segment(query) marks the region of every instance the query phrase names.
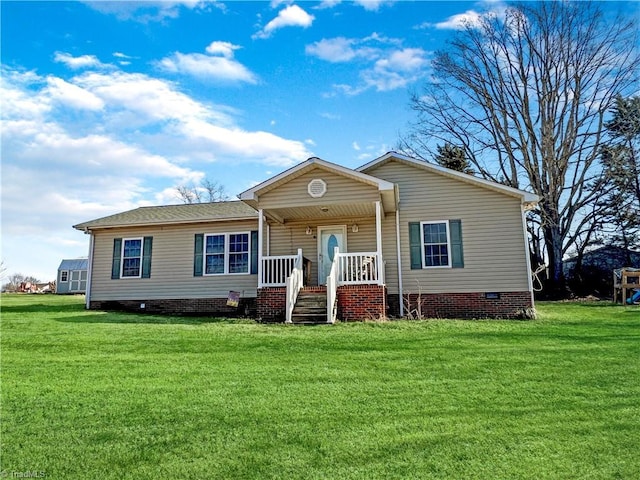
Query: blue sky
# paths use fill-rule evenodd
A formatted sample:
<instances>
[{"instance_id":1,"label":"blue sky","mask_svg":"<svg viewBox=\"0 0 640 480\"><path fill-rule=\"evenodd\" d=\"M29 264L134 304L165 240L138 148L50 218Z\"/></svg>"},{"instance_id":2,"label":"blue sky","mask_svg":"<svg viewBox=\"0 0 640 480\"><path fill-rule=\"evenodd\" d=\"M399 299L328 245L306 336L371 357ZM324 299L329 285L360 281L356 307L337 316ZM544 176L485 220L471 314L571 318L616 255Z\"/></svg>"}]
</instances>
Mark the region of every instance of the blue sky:
<instances>
[{"instance_id":1,"label":"blue sky","mask_svg":"<svg viewBox=\"0 0 640 480\"><path fill-rule=\"evenodd\" d=\"M158 2L33 2L5 1L0 4L2 29L2 258L9 273L21 273L52 281L61 259L88 255L88 237L70 227L74 224L144 205L179 203L173 187L207 178L223 185L230 197L313 155L349 167L357 167L394 148L399 135L413 118L408 106L409 90L430 79L430 60L465 18L473 22L484 11L502 12L503 2L412 2L327 0L323 2L217 2L185 0Z\"/></svg>"}]
</instances>

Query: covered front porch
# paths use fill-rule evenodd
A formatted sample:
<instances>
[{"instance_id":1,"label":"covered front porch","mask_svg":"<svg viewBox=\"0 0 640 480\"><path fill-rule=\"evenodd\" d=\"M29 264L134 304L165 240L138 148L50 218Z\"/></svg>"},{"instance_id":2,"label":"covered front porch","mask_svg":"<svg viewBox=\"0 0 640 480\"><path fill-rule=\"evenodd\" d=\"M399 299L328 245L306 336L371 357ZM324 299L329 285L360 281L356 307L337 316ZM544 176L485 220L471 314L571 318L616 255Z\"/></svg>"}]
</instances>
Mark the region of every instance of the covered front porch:
<instances>
[{"instance_id":1,"label":"covered front porch","mask_svg":"<svg viewBox=\"0 0 640 480\"><path fill-rule=\"evenodd\" d=\"M317 159L310 160L242 194L240 198L258 210L258 304L262 299L267 303L267 292L279 297L284 290L285 298L283 320L289 323L294 322L300 292L306 295L312 286L317 298L326 294L325 323L333 323L341 311L339 290L354 290L384 292L385 278L385 264L382 252L383 235L382 223L386 214L396 210L396 193L394 184ZM321 316L316 304L313 311L317 320ZM365 286L378 287L372 290Z\"/></svg>"}]
</instances>

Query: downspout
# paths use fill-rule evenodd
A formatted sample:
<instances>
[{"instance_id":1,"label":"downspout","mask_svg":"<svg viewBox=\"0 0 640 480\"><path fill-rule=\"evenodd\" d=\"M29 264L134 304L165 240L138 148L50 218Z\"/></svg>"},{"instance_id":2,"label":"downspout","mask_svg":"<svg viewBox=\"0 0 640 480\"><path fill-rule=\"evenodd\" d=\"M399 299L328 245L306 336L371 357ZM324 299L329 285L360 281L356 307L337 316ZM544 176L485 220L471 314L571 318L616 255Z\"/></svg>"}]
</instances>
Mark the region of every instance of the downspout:
<instances>
[{"instance_id":1,"label":"downspout","mask_svg":"<svg viewBox=\"0 0 640 480\"><path fill-rule=\"evenodd\" d=\"M530 293L531 299L531 306L535 308L532 272L530 254L529 255L528 237L526 223L526 206L523 200L521 209L521 213L523 229L523 238L524 244L527 269L528 288Z\"/></svg>"},{"instance_id":2,"label":"downspout","mask_svg":"<svg viewBox=\"0 0 640 480\"><path fill-rule=\"evenodd\" d=\"M89 230L85 230L85 234L90 234L89 249L88 257L87 276L87 281L85 293L85 307L87 310L90 309L91 294L92 267L93 263L94 243L94 237L93 233Z\"/></svg>"},{"instance_id":3,"label":"downspout","mask_svg":"<svg viewBox=\"0 0 640 480\"><path fill-rule=\"evenodd\" d=\"M396 209L395 215L396 225L396 240L397 254L398 276L399 298L400 316L404 317L403 294L402 268L401 259L400 232L399 213L399 204Z\"/></svg>"},{"instance_id":4,"label":"downspout","mask_svg":"<svg viewBox=\"0 0 640 480\"><path fill-rule=\"evenodd\" d=\"M376 251L378 259L381 265L379 267L379 272L383 272L382 263L382 238L381 215L381 202L376 200L376 242L377 246ZM378 283L380 285L382 285L384 280L379 274Z\"/></svg>"}]
</instances>

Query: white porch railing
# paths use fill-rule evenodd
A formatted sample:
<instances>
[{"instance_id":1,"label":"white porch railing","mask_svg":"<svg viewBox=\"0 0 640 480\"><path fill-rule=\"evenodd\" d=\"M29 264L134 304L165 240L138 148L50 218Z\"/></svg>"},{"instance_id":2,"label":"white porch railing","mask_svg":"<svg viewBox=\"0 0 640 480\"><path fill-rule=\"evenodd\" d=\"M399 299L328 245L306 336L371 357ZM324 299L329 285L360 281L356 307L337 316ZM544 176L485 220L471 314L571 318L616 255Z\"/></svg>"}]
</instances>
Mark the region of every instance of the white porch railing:
<instances>
[{"instance_id":1,"label":"white porch railing","mask_svg":"<svg viewBox=\"0 0 640 480\"><path fill-rule=\"evenodd\" d=\"M298 249L298 253L296 256L293 268L290 275L286 279L286 317L285 322L290 324L292 321L292 315L300 289L303 287L304 283L302 256L302 249Z\"/></svg>"},{"instance_id":2,"label":"white porch railing","mask_svg":"<svg viewBox=\"0 0 640 480\"><path fill-rule=\"evenodd\" d=\"M267 287L286 286L287 279L292 273L296 263L296 261L299 257L301 250L299 250L297 255L265 256L262 257L262 265L260 281L258 287Z\"/></svg>"},{"instance_id":3,"label":"white porch railing","mask_svg":"<svg viewBox=\"0 0 640 480\"><path fill-rule=\"evenodd\" d=\"M336 303L337 299L337 292L339 269L339 251L338 247L335 247L334 252L334 256L330 270L330 272L326 280L327 304L327 322L332 324L336 322L337 307Z\"/></svg>"},{"instance_id":4,"label":"white porch railing","mask_svg":"<svg viewBox=\"0 0 640 480\"><path fill-rule=\"evenodd\" d=\"M337 279L338 285L378 284L384 284L384 277L382 263L377 252L358 252L354 253L338 253L336 257L339 263L337 273Z\"/></svg>"}]
</instances>

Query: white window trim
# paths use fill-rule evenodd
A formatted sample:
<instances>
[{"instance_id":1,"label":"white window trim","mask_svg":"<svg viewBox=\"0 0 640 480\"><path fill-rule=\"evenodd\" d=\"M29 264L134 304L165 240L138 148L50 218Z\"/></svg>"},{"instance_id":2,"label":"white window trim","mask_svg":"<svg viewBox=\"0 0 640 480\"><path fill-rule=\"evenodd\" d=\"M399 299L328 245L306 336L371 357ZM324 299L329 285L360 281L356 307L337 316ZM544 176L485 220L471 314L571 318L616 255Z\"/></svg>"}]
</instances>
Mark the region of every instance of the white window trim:
<instances>
[{"instance_id":1,"label":"white window trim","mask_svg":"<svg viewBox=\"0 0 640 480\"><path fill-rule=\"evenodd\" d=\"M121 252L120 265L120 279L138 279L142 278L142 274L144 253L144 237L132 237L130 238L122 238ZM123 276L125 258L124 253L125 249L125 245L127 241L134 241L138 239L141 243L140 259L140 263L139 274L136 276ZM126 257L129 258L138 258L136 257Z\"/></svg>"},{"instance_id":2,"label":"white window trim","mask_svg":"<svg viewBox=\"0 0 640 480\"><path fill-rule=\"evenodd\" d=\"M67 270L61 270L60 273L60 282L63 283L68 283L69 281L69 271ZM67 274L67 280L62 280L64 272L65 273Z\"/></svg>"},{"instance_id":3,"label":"white window trim","mask_svg":"<svg viewBox=\"0 0 640 480\"><path fill-rule=\"evenodd\" d=\"M242 231L240 232L230 232L212 233L204 234L203 243L203 266L202 268L203 276L233 276L250 275L251 269L251 231ZM247 272L229 273L229 236L246 234L248 238L248 249L247 253L248 257L247 268ZM206 273L206 261L207 255L206 251L207 237L211 236L224 236L225 240L224 257L224 273Z\"/></svg>"},{"instance_id":4,"label":"white window trim","mask_svg":"<svg viewBox=\"0 0 640 480\"><path fill-rule=\"evenodd\" d=\"M438 220L436 221L426 221L420 222L421 255L421 261L423 269L448 269L452 268L451 247L450 229L449 220ZM429 224L442 224L442 223L446 224L447 244L447 257L448 265L429 266L425 265L425 258L424 249L425 243L424 234L424 230L423 226Z\"/></svg>"}]
</instances>

